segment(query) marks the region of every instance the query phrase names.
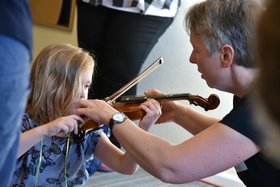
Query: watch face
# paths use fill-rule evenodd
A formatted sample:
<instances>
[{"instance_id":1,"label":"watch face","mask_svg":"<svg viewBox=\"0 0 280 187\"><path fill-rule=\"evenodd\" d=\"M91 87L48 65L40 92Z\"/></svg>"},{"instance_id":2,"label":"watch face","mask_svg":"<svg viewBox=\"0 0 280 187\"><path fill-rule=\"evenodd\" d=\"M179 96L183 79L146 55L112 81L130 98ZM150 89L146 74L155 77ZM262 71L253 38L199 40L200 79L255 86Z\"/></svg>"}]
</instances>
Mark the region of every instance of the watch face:
<instances>
[{"instance_id":1,"label":"watch face","mask_svg":"<svg viewBox=\"0 0 280 187\"><path fill-rule=\"evenodd\" d=\"M113 115L113 120L116 122L120 123L124 121L125 119L125 115L122 113L117 113Z\"/></svg>"}]
</instances>

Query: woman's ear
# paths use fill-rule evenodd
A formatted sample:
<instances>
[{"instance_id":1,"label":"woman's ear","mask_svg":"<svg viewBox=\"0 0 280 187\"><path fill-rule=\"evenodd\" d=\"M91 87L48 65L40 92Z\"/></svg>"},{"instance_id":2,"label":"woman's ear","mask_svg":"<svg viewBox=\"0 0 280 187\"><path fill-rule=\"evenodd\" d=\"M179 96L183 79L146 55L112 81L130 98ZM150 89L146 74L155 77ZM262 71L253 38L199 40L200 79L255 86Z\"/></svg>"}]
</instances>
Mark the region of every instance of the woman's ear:
<instances>
[{"instance_id":1,"label":"woman's ear","mask_svg":"<svg viewBox=\"0 0 280 187\"><path fill-rule=\"evenodd\" d=\"M223 45L221 48L220 53L221 51L221 59L222 67L227 67L231 66L232 62L233 64L234 54L234 50L231 45Z\"/></svg>"}]
</instances>

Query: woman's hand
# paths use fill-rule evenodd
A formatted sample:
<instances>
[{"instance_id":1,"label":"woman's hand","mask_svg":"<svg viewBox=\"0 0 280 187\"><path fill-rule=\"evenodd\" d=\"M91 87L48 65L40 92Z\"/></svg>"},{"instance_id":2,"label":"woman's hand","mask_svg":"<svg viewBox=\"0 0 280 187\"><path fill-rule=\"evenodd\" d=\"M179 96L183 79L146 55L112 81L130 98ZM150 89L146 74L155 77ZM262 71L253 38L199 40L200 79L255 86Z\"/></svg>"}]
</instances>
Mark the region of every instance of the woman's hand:
<instances>
[{"instance_id":1,"label":"woman's hand","mask_svg":"<svg viewBox=\"0 0 280 187\"><path fill-rule=\"evenodd\" d=\"M81 100L77 103L77 107L76 114L81 116L85 116L92 120L98 124L100 125L103 124L108 124L113 114L114 114L119 111L115 109L105 101L103 100L93 99L95 100Z\"/></svg>"},{"instance_id":2,"label":"woman's hand","mask_svg":"<svg viewBox=\"0 0 280 187\"><path fill-rule=\"evenodd\" d=\"M61 117L46 124L41 127L44 128L45 133L44 133L46 137L57 136L64 137L66 134L72 132L73 130L76 135L78 132L78 125L79 123L83 123L84 121L82 118L76 115L68 115L70 116Z\"/></svg>"},{"instance_id":3,"label":"woman's hand","mask_svg":"<svg viewBox=\"0 0 280 187\"><path fill-rule=\"evenodd\" d=\"M142 118L140 122L139 127L145 130L148 130L152 124L154 124L160 116L161 114L161 107L158 101L157 101L153 99L149 99L149 100L145 102L140 105L140 108L146 112L146 115Z\"/></svg>"}]
</instances>

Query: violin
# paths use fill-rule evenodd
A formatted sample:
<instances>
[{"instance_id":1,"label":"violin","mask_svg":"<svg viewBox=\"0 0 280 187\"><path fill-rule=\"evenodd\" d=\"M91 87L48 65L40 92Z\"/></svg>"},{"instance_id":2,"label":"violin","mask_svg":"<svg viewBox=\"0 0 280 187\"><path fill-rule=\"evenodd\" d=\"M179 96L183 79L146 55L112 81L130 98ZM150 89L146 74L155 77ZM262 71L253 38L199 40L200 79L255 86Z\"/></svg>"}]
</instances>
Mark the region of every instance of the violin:
<instances>
[{"instance_id":1,"label":"violin","mask_svg":"<svg viewBox=\"0 0 280 187\"><path fill-rule=\"evenodd\" d=\"M171 94L159 96L160 95L150 96L142 96L138 97L132 96L125 96L121 97L115 101L112 106L116 109L124 113L128 116L129 119L133 120L137 120L142 119L143 116L144 118L145 112L139 108L140 104L148 100L149 99L154 99L161 103L165 101L183 100L187 100L193 105L202 107L205 111L216 109L220 103L219 97L217 95L213 94L212 94L206 99L198 95L192 95L188 93L184 93L180 94Z\"/></svg>"},{"instance_id":2,"label":"violin","mask_svg":"<svg viewBox=\"0 0 280 187\"><path fill-rule=\"evenodd\" d=\"M139 120L144 117L145 113L140 107L141 104L149 99L154 99L161 103L165 101L187 100L193 105L202 107L206 111L216 109L220 103L220 100L218 96L212 93L208 98L204 98L198 95L192 95L188 93L176 94L170 94L159 96L160 95L148 96L124 96L120 97L121 95L136 84L145 77L148 73L152 72L156 68L163 63L163 59L159 58L151 65L136 77L116 92L110 96L104 99L105 101L117 110L126 114L129 119L134 120ZM102 128L102 126L93 121L89 119L79 128L78 134L72 134L73 139L77 141L82 141L85 137L86 134L92 131Z\"/></svg>"},{"instance_id":3,"label":"violin","mask_svg":"<svg viewBox=\"0 0 280 187\"><path fill-rule=\"evenodd\" d=\"M190 104L194 104L193 105L202 107L205 111L216 109L219 105L220 101L219 97L215 94L211 94L208 98L204 98L198 95L192 95L188 93L182 93L180 94L170 94L159 96L158 95L154 96L123 96L119 98L113 103L111 103L112 107L121 112L125 113L130 120L139 120L143 118L145 114L145 111L140 108L141 104L149 99L154 99L161 103L167 101L184 100L188 100ZM85 137L86 133L99 129L103 126L98 124L91 120L88 120L80 127L78 135L74 135L76 139L82 139Z\"/></svg>"}]
</instances>

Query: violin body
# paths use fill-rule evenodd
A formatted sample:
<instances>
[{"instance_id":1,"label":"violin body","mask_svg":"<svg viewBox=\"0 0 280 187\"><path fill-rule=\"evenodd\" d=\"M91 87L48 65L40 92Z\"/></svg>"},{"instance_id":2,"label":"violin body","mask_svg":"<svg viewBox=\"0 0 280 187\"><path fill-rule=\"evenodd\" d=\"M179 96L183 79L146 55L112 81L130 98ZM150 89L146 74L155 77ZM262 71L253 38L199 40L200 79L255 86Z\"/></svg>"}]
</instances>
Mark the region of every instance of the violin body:
<instances>
[{"instance_id":1,"label":"violin body","mask_svg":"<svg viewBox=\"0 0 280 187\"><path fill-rule=\"evenodd\" d=\"M141 103L127 103L117 102L113 104L113 107L119 111L125 113L128 118L132 120L138 120L143 118L145 114L145 112L139 107Z\"/></svg>"}]
</instances>

